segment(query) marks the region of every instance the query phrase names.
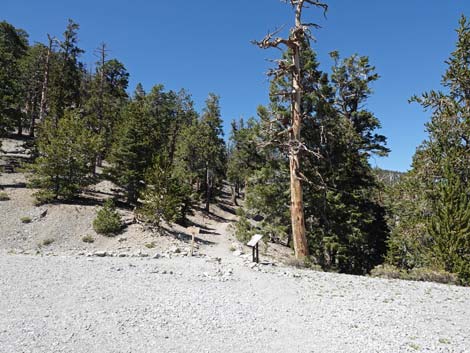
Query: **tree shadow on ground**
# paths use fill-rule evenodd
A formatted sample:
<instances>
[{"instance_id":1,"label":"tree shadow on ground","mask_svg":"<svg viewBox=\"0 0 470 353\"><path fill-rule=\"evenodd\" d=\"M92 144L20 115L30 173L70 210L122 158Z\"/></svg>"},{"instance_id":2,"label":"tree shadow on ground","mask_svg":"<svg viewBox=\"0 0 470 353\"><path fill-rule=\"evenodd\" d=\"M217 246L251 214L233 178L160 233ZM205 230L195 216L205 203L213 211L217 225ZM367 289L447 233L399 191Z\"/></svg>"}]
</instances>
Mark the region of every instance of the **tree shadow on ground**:
<instances>
[{"instance_id":1,"label":"tree shadow on ground","mask_svg":"<svg viewBox=\"0 0 470 353\"><path fill-rule=\"evenodd\" d=\"M19 183L9 184L0 184L0 189L10 188L13 189L27 188L27 184L23 182L17 182Z\"/></svg>"},{"instance_id":2,"label":"tree shadow on ground","mask_svg":"<svg viewBox=\"0 0 470 353\"><path fill-rule=\"evenodd\" d=\"M192 235L188 234L184 232L179 232L175 230L166 228L164 228L165 235L170 236L174 238L182 241L186 243L190 243L192 240ZM195 237L195 242L200 244L209 245L213 245L216 243L214 242L202 239L196 236ZM216 234L218 233L213 233Z\"/></svg>"},{"instance_id":3,"label":"tree shadow on ground","mask_svg":"<svg viewBox=\"0 0 470 353\"><path fill-rule=\"evenodd\" d=\"M211 212L207 212L204 208L196 206L194 208L195 211L199 211L201 213L204 218L220 223L234 222L234 220L222 217ZM213 207L216 206L212 204L211 206Z\"/></svg>"},{"instance_id":4,"label":"tree shadow on ground","mask_svg":"<svg viewBox=\"0 0 470 353\"><path fill-rule=\"evenodd\" d=\"M235 208L231 207L228 203L220 203L218 206L220 209L224 211L233 215L236 215L236 211Z\"/></svg>"},{"instance_id":5,"label":"tree shadow on ground","mask_svg":"<svg viewBox=\"0 0 470 353\"><path fill-rule=\"evenodd\" d=\"M92 197L85 195L80 196L69 200L55 200L49 203L52 204L63 204L67 205L86 206L102 206L105 200ZM125 202L118 200L114 199L115 208L131 211L135 210L133 206Z\"/></svg>"},{"instance_id":6,"label":"tree shadow on ground","mask_svg":"<svg viewBox=\"0 0 470 353\"><path fill-rule=\"evenodd\" d=\"M218 234L214 232L212 232L214 229L196 222L189 219L186 219L183 225L183 226L188 227L197 227L199 228L201 233L208 234Z\"/></svg>"},{"instance_id":7,"label":"tree shadow on ground","mask_svg":"<svg viewBox=\"0 0 470 353\"><path fill-rule=\"evenodd\" d=\"M34 137L33 137L28 134L24 134L18 135L18 133L14 132L8 132L5 137L13 140L22 141L30 141L34 140Z\"/></svg>"}]
</instances>

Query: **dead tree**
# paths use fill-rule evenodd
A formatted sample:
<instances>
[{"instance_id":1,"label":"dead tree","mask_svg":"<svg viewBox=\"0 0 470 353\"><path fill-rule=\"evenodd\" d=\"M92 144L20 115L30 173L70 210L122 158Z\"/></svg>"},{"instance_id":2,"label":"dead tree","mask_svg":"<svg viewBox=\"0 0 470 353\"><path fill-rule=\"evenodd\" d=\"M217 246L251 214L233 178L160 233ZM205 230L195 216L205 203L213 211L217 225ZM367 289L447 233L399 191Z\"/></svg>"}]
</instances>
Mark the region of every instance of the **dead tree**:
<instances>
[{"instance_id":1,"label":"dead tree","mask_svg":"<svg viewBox=\"0 0 470 353\"><path fill-rule=\"evenodd\" d=\"M95 55L99 56L99 85L97 111L98 124L97 133L102 134L106 130L105 123L105 105L104 101L105 79L105 66L107 54L108 51L105 43L101 43L99 47L95 51ZM95 165L94 170L96 173L96 166L101 167L103 159L103 151L100 151L97 156Z\"/></svg>"},{"instance_id":2,"label":"dead tree","mask_svg":"<svg viewBox=\"0 0 470 353\"><path fill-rule=\"evenodd\" d=\"M301 133L302 121L304 117L301 106L303 89L302 84L301 50L302 46L312 38L310 29L319 27L313 23L304 23L302 20L302 11L310 5L317 7L322 8L325 14L328 5L317 1L309 0L283 0L283 2L290 3L295 12L295 26L291 28L288 38L275 37L280 31L268 33L262 41L255 41L254 43L263 49L274 48L281 48L288 49L291 60L278 60L278 68L271 70L268 74L275 77L290 76L292 79L291 91L280 93L289 98L291 105L291 116L286 128L285 132L288 137L287 148L289 157L290 171L291 216L292 228L292 234L294 245L295 254L298 259L302 259L309 255L305 226L302 182L305 179L301 171L301 154L307 150L301 139Z\"/></svg>"},{"instance_id":3,"label":"dead tree","mask_svg":"<svg viewBox=\"0 0 470 353\"><path fill-rule=\"evenodd\" d=\"M47 102L47 94L49 82L51 56L53 51L53 47L58 40L54 38L48 34L48 46L45 60L43 82L41 92L40 108L39 113L39 119L41 123L46 116Z\"/></svg>"}]
</instances>

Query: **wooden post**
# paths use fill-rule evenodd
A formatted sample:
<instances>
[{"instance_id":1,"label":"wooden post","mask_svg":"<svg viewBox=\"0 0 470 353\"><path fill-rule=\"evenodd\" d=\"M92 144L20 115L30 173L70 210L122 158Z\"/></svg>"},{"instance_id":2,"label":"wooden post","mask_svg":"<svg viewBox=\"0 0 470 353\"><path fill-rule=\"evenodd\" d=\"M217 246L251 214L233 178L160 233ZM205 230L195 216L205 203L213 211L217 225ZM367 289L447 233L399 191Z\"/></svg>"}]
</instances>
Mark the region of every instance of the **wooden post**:
<instances>
[{"instance_id":1,"label":"wooden post","mask_svg":"<svg viewBox=\"0 0 470 353\"><path fill-rule=\"evenodd\" d=\"M258 263L259 263L259 242L262 238L262 235L260 234L255 234L246 245L252 248L252 261Z\"/></svg>"},{"instance_id":2,"label":"wooden post","mask_svg":"<svg viewBox=\"0 0 470 353\"><path fill-rule=\"evenodd\" d=\"M193 256L194 252L194 247L195 239L196 235L199 235L200 229L201 228L195 227L189 227L189 233L190 231L192 237L191 242L190 255Z\"/></svg>"}]
</instances>

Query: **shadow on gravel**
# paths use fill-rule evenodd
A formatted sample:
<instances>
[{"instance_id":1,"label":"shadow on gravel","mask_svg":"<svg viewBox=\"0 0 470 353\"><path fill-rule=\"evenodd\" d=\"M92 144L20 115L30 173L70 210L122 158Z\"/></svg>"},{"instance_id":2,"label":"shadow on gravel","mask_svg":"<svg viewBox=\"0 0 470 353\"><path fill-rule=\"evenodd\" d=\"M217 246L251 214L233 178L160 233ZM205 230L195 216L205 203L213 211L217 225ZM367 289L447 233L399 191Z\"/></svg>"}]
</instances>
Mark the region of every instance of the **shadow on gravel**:
<instances>
[{"instance_id":1,"label":"shadow on gravel","mask_svg":"<svg viewBox=\"0 0 470 353\"><path fill-rule=\"evenodd\" d=\"M194 207L195 210L200 212L204 217L213 221L221 223L234 222L235 220L225 218L217 215L211 212L206 212L205 209L204 209L200 207ZM220 205L221 204L217 204L218 207L221 208Z\"/></svg>"},{"instance_id":2,"label":"shadow on gravel","mask_svg":"<svg viewBox=\"0 0 470 353\"><path fill-rule=\"evenodd\" d=\"M186 219L184 223L184 226L187 227L196 227L200 228L201 233L212 234L214 234L210 232L214 230L214 229L188 219Z\"/></svg>"},{"instance_id":3,"label":"shadow on gravel","mask_svg":"<svg viewBox=\"0 0 470 353\"><path fill-rule=\"evenodd\" d=\"M82 195L83 196L70 200L57 200L49 203L52 204L63 204L67 205L88 206L102 206L105 200L86 196ZM116 208L128 210L133 211L134 207L125 202L118 200L114 200Z\"/></svg>"},{"instance_id":4,"label":"shadow on gravel","mask_svg":"<svg viewBox=\"0 0 470 353\"><path fill-rule=\"evenodd\" d=\"M187 243L191 242L192 238L190 234L178 232L173 230L168 229L164 228L166 235L170 236L176 239L183 241ZM216 243L214 242L205 240L198 237L195 237L195 241L198 243L206 245L213 245ZM213 234L217 234L219 233L215 233Z\"/></svg>"},{"instance_id":5,"label":"shadow on gravel","mask_svg":"<svg viewBox=\"0 0 470 353\"><path fill-rule=\"evenodd\" d=\"M229 204L227 203L220 203L218 206L220 209L226 212L231 214L236 215L236 212L234 208L229 206Z\"/></svg>"},{"instance_id":6,"label":"shadow on gravel","mask_svg":"<svg viewBox=\"0 0 470 353\"><path fill-rule=\"evenodd\" d=\"M28 134L23 134L19 135L18 133L14 132L9 132L6 137L13 140L22 141L29 141L34 140L34 137L33 137Z\"/></svg>"},{"instance_id":7,"label":"shadow on gravel","mask_svg":"<svg viewBox=\"0 0 470 353\"><path fill-rule=\"evenodd\" d=\"M205 216L210 219L216 222L222 223L226 222L225 223L229 222L230 223L235 222L235 220L229 219L216 215L212 213L205 213ZM221 209L220 205L219 206Z\"/></svg>"},{"instance_id":8,"label":"shadow on gravel","mask_svg":"<svg viewBox=\"0 0 470 353\"><path fill-rule=\"evenodd\" d=\"M27 184L22 182L18 183L12 184L0 184L0 189L7 188L17 189L22 188L26 188L27 186Z\"/></svg>"}]
</instances>

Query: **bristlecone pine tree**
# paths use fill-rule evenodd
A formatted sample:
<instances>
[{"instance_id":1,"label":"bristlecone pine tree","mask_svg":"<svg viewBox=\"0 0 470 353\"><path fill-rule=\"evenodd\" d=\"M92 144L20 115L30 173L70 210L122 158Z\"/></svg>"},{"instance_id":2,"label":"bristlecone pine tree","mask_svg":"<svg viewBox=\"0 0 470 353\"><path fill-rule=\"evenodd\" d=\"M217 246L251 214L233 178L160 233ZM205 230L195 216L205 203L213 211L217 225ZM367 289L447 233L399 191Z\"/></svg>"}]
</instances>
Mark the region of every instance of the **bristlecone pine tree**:
<instances>
[{"instance_id":1,"label":"bristlecone pine tree","mask_svg":"<svg viewBox=\"0 0 470 353\"><path fill-rule=\"evenodd\" d=\"M21 60L26 54L28 44L26 32L13 26L3 20L0 24L0 137L8 131L10 131L16 126L22 126L23 117L22 106L23 101L22 94L21 69ZM17 132L21 132L19 128Z\"/></svg>"},{"instance_id":2,"label":"bristlecone pine tree","mask_svg":"<svg viewBox=\"0 0 470 353\"><path fill-rule=\"evenodd\" d=\"M88 130L79 115L68 110L57 124L51 119L47 119L41 127L41 132L38 141L38 148L39 156L32 165L31 185L40 189L35 195L39 202L47 202L58 199L71 199L76 197L84 187L92 182L91 175L93 162L97 147L96 136Z\"/></svg>"},{"instance_id":3,"label":"bristlecone pine tree","mask_svg":"<svg viewBox=\"0 0 470 353\"><path fill-rule=\"evenodd\" d=\"M424 94L420 97L413 96L413 100L432 112L432 119L426 126L429 137L418 149L413 159L413 168L397 187L401 194L399 202L402 207L394 207L396 222L391 222L394 228L390 242L389 261L398 266L426 266L457 273L463 283L469 283L470 251L468 220L469 209L468 196L470 192L470 154L469 149L470 135L470 21L462 17L457 32L458 36L457 47L447 62L448 67L441 84L446 88L446 92L432 91ZM402 199L412 201L403 205Z\"/></svg>"},{"instance_id":4,"label":"bristlecone pine tree","mask_svg":"<svg viewBox=\"0 0 470 353\"><path fill-rule=\"evenodd\" d=\"M226 151L225 144L223 139L222 122L219 103L219 97L214 94L209 94L202 116L198 119L194 119L191 125L186 126L181 132L181 136L178 140L175 153L175 173L183 180L187 180L188 184L194 186L196 192L204 201L206 213L210 211L210 204L214 199L225 174L226 156Z\"/></svg>"},{"instance_id":5,"label":"bristlecone pine tree","mask_svg":"<svg viewBox=\"0 0 470 353\"><path fill-rule=\"evenodd\" d=\"M289 97L291 101L291 114L289 118L287 133L289 137L288 142L290 173L291 206L291 214L292 230L295 254L298 259L304 259L309 253L305 225L302 182L304 178L302 172L301 159L301 155L305 150L305 146L301 140L301 130L303 117L302 104L302 97L304 90L302 83L303 68L301 64L301 57L302 51L311 36L310 32L310 28L315 26L315 24L303 22L302 16L304 8L308 5L312 5L327 10L327 5L321 2L310 0L288 0L295 11L295 26L290 29L290 33L288 38L273 38L277 33L270 33L261 41L254 42L262 49L273 48L278 48L283 47L289 50L289 60L280 60L278 69L273 72L274 76L283 75L290 75L292 78L292 84L284 95Z\"/></svg>"},{"instance_id":6,"label":"bristlecone pine tree","mask_svg":"<svg viewBox=\"0 0 470 353\"><path fill-rule=\"evenodd\" d=\"M447 166L443 174L443 179L438 181L437 192L437 198L434 203L433 207L434 211L427 223L429 235L431 240L430 259L432 265L451 273L457 273L464 284L470 284L470 199L468 193L458 175L454 172L450 166Z\"/></svg>"}]
</instances>

